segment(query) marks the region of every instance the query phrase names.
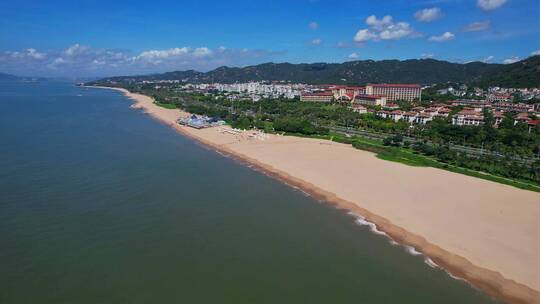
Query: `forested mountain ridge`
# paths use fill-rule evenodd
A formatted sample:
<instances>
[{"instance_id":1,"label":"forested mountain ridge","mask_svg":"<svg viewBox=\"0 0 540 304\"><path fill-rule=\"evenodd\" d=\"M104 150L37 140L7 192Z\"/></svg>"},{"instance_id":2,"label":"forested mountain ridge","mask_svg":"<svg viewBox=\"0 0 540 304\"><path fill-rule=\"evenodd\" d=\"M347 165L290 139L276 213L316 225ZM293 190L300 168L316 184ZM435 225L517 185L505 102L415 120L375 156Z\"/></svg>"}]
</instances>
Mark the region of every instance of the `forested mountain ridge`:
<instances>
[{"instance_id":1,"label":"forested mountain ridge","mask_svg":"<svg viewBox=\"0 0 540 304\"><path fill-rule=\"evenodd\" d=\"M2 73L0 71L0 81L13 81L18 79L18 77L10 74Z\"/></svg>"},{"instance_id":2,"label":"forested mountain ridge","mask_svg":"<svg viewBox=\"0 0 540 304\"><path fill-rule=\"evenodd\" d=\"M194 70L169 72L160 74L133 76L125 76L105 78L97 82L128 82L148 80L178 80L191 83L227 83L257 81L284 81L296 83L321 84L355 84L378 83L418 83L426 85L449 82L473 83L485 86L493 85L519 87L540 87L540 56L534 56L512 64L491 64L480 62L462 63L454 63L432 59L390 60L375 61L371 60L355 61L340 63L320 63L302 64L280 63L266 63L244 67L220 67L207 72L199 72Z\"/></svg>"}]
</instances>

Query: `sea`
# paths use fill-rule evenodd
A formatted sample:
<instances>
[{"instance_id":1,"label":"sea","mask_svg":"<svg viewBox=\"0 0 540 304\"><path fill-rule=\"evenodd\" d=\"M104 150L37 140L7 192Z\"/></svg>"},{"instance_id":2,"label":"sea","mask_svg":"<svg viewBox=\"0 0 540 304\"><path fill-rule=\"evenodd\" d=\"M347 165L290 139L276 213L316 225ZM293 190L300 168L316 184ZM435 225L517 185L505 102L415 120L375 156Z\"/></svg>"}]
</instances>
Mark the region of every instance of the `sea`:
<instances>
[{"instance_id":1,"label":"sea","mask_svg":"<svg viewBox=\"0 0 540 304\"><path fill-rule=\"evenodd\" d=\"M90 303L416 303L498 303L463 280L451 276L413 248L401 246L379 232L374 225L325 203L180 134L139 110L130 109L132 101L117 91L80 87L68 82L41 81L37 82L0 82L0 304Z\"/></svg>"}]
</instances>

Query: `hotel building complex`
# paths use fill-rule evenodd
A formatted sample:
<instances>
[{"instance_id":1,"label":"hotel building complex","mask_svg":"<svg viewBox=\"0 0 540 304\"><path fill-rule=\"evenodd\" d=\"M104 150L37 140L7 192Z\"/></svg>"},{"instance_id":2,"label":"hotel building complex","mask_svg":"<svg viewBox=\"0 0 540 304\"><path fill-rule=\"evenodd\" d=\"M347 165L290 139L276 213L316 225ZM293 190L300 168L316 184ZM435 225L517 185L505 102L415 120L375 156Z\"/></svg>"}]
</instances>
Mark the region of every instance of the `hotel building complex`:
<instances>
[{"instance_id":1,"label":"hotel building complex","mask_svg":"<svg viewBox=\"0 0 540 304\"><path fill-rule=\"evenodd\" d=\"M349 103L358 105L375 106L385 106L388 101L396 101L400 100L411 101L420 100L422 88L417 84L369 84L366 86L351 86L327 85L318 87L319 91L303 92L300 97L301 101L316 101L329 102L333 100L342 103Z\"/></svg>"},{"instance_id":2,"label":"hotel building complex","mask_svg":"<svg viewBox=\"0 0 540 304\"><path fill-rule=\"evenodd\" d=\"M366 95L378 95L385 96L388 101L394 101L401 100L412 101L421 99L421 86L417 84L368 84L366 87Z\"/></svg>"}]
</instances>

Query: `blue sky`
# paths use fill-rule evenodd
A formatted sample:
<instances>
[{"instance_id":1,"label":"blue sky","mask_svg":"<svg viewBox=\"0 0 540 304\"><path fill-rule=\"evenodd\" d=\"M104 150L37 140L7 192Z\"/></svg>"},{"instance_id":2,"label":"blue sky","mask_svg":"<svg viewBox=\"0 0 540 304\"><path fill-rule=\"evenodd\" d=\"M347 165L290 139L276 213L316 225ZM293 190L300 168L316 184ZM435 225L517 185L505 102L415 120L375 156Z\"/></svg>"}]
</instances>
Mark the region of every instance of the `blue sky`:
<instances>
[{"instance_id":1,"label":"blue sky","mask_svg":"<svg viewBox=\"0 0 540 304\"><path fill-rule=\"evenodd\" d=\"M191 69L205 71L222 65L241 66L266 62L341 62L350 60L432 58L457 62L480 61L499 63L509 63L540 52L540 2L535 0L432 0L332 1L328 0L248 1L50 1L1 1L0 6L0 71L23 75L58 76L102 76L147 73Z\"/></svg>"}]
</instances>

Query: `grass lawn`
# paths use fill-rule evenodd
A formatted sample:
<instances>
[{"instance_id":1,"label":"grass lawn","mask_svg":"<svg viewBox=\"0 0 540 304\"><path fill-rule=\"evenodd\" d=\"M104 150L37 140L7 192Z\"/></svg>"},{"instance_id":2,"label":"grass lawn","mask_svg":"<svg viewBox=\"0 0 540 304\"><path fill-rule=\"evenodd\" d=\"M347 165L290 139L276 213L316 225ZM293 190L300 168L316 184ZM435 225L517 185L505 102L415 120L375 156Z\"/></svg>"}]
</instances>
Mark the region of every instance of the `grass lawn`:
<instances>
[{"instance_id":1,"label":"grass lawn","mask_svg":"<svg viewBox=\"0 0 540 304\"><path fill-rule=\"evenodd\" d=\"M177 108L176 105L170 103L166 103L154 102L156 105L167 109L175 109Z\"/></svg>"}]
</instances>

